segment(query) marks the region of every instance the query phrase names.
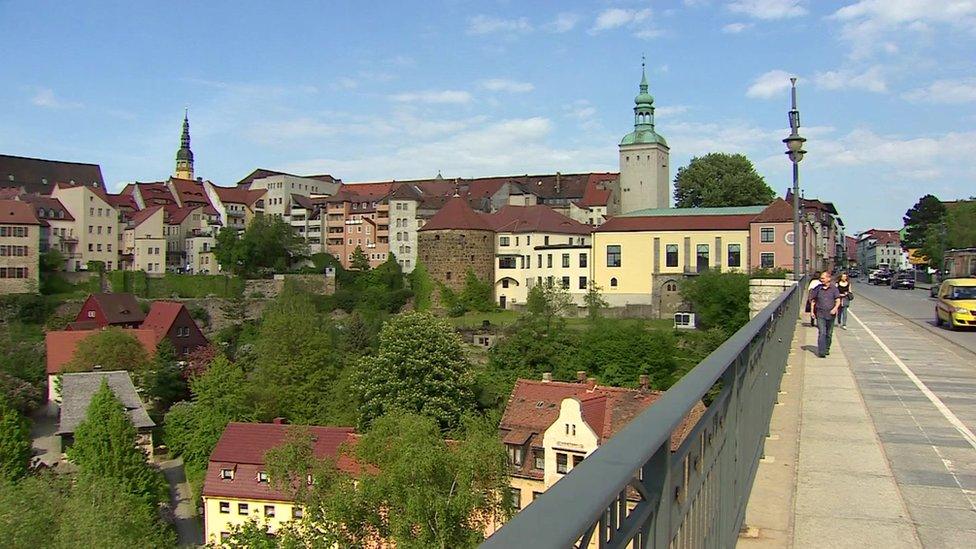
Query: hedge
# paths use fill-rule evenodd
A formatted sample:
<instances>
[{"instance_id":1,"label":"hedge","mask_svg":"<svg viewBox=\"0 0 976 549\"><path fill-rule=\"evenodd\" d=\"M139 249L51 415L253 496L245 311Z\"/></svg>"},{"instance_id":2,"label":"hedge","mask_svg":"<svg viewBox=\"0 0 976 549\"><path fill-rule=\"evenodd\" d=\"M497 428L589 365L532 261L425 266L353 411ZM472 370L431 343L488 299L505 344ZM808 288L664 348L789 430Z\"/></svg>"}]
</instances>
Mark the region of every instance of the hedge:
<instances>
[{"instance_id":1,"label":"hedge","mask_svg":"<svg viewBox=\"0 0 976 549\"><path fill-rule=\"evenodd\" d=\"M161 277L148 277L144 271L113 271L110 276L113 291L132 293L140 297L151 299L158 298L166 298L174 296L185 298L201 298L210 295L225 298L233 298L243 294L244 286L244 280L236 276L214 275L187 275L167 273Z\"/></svg>"}]
</instances>

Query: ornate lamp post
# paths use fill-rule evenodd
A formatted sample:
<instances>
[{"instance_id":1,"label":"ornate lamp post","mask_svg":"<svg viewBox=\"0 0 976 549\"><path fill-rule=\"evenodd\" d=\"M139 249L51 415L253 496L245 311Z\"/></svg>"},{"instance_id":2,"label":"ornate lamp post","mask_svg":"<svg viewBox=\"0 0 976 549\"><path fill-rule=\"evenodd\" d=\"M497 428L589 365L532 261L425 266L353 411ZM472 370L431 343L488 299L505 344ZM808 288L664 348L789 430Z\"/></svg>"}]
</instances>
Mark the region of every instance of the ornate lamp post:
<instances>
[{"instance_id":1,"label":"ornate lamp post","mask_svg":"<svg viewBox=\"0 0 976 549\"><path fill-rule=\"evenodd\" d=\"M789 112L789 119L791 134L783 140L787 147L786 153L792 163L793 169L793 187L792 191L793 199L793 266L794 280L799 280L803 277L800 256L799 240L801 235L800 224L800 202L798 165L806 152L802 147L806 139L800 136L798 132L800 125L799 111L797 110L796 93L796 77L790 78L792 106Z\"/></svg>"}]
</instances>

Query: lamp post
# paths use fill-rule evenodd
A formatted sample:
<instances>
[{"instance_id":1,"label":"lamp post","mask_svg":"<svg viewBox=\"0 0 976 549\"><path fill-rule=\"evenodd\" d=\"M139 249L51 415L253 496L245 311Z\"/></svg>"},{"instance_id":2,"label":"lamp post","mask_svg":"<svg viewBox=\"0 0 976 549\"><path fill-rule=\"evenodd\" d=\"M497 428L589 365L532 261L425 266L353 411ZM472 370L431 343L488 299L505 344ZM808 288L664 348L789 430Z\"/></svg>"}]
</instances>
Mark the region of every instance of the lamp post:
<instances>
[{"instance_id":1,"label":"lamp post","mask_svg":"<svg viewBox=\"0 0 976 549\"><path fill-rule=\"evenodd\" d=\"M800 250L798 246L801 233L800 226L800 206L798 165L806 152L802 147L806 139L800 136L798 132L800 125L799 111L797 110L796 93L796 77L791 77L791 109L788 114L791 134L783 140L787 147L786 153L792 163L793 171L793 187L792 191L793 199L793 267L794 280L800 280L801 276Z\"/></svg>"}]
</instances>

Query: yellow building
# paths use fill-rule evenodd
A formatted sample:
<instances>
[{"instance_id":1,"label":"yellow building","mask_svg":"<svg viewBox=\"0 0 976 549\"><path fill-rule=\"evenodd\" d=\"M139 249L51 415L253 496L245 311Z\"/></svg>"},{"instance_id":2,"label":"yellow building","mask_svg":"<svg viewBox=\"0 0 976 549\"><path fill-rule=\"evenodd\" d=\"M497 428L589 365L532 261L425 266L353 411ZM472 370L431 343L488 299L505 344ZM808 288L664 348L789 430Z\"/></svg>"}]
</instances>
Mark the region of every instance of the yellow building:
<instances>
[{"instance_id":1,"label":"yellow building","mask_svg":"<svg viewBox=\"0 0 976 549\"><path fill-rule=\"evenodd\" d=\"M117 209L110 204L108 195L99 186L74 185L58 182L51 191L51 198L58 199L73 219L73 231L70 227L64 234L65 239L71 241L73 252L69 252L66 270L71 271L85 270L89 261L102 261L108 271L118 267L119 248L119 214Z\"/></svg>"},{"instance_id":2,"label":"yellow building","mask_svg":"<svg viewBox=\"0 0 976 549\"><path fill-rule=\"evenodd\" d=\"M553 381L548 373L541 381L517 379L500 424L500 435L508 453L513 503L517 511L523 509L580 463L634 418L658 400L664 392L649 390L647 376L641 376L638 389L600 386L583 372L578 372L578 381L574 383ZM700 404L685 419L672 437L672 449L676 448L706 410Z\"/></svg>"},{"instance_id":3,"label":"yellow building","mask_svg":"<svg viewBox=\"0 0 976 549\"><path fill-rule=\"evenodd\" d=\"M612 218L593 231L593 279L601 288L604 298L612 307L631 304L650 305L661 316L668 316L680 307L681 299L678 287L682 279L708 269L718 269L724 271L749 271L749 240L750 222L764 210L764 206L727 208L680 208L643 210Z\"/></svg>"},{"instance_id":4,"label":"yellow building","mask_svg":"<svg viewBox=\"0 0 976 549\"><path fill-rule=\"evenodd\" d=\"M152 274L161 274L165 272L166 265L167 240L164 234L164 220L165 214L163 206L153 206L133 213L123 233L122 244L123 248L121 257L123 261L124 268L128 270L140 270Z\"/></svg>"},{"instance_id":5,"label":"yellow building","mask_svg":"<svg viewBox=\"0 0 976 549\"><path fill-rule=\"evenodd\" d=\"M207 543L218 542L229 534L232 529L254 518L267 526L269 533L274 533L283 523L303 517L303 508L295 504L291 497L279 488L268 475L264 459L265 452L285 442L288 426L278 420L273 423L231 423L226 427L210 457L202 493L204 505L205 535ZM314 438L314 453L316 458L335 458L341 445L354 439L354 430L350 428L307 426ZM337 467L351 471L352 463L339 458Z\"/></svg>"},{"instance_id":6,"label":"yellow building","mask_svg":"<svg viewBox=\"0 0 976 549\"><path fill-rule=\"evenodd\" d=\"M0 200L0 294L17 293L37 293L39 284L38 264L40 241L40 223L31 205L17 200Z\"/></svg>"}]
</instances>

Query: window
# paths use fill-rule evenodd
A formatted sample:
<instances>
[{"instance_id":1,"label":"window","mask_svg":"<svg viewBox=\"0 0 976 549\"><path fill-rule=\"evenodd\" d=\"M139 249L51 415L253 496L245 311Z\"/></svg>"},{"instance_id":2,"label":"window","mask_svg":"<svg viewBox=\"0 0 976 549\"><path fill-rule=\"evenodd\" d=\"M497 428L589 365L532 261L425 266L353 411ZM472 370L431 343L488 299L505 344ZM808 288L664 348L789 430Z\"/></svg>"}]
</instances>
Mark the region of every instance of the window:
<instances>
[{"instance_id":1,"label":"window","mask_svg":"<svg viewBox=\"0 0 976 549\"><path fill-rule=\"evenodd\" d=\"M219 512L223 514L229 514L230 510L230 503L226 501L220 501L219 504Z\"/></svg>"},{"instance_id":2,"label":"window","mask_svg":"<svg viewBox=\"0 0 976 549\"><path fill-rule=\"evenodd\" d=\"M570 266L570 254L566 253L562 254L562 267L565 268L569 268Z\"/></svg>"},{"instance_id":3,"label":"window","mask_svg":"<svg viewBox=\"0 0 976 549\"><path fill-rule=\"evenodd\" d=\"M547 268L552 268L553 266L553 255L551 254L547 254L547 265L546 263Z\"/></svg>"},{"instance_id":4,"label":"window","mask_svg":"<svg viewBox=\"0 0 976 549\"><path fill-rule=\"evenodd\" d=\"M621 245L608 245L606 249L607 251L607 267L621 267Z\"/></svg>"},{"instance_id":5,"label":"window","mask_svg":"<svg viewBox=\"0 0 976 549\"><path fill-rule=\"evenodd\" d=\"M303 508L296 506L292 508L292 518L297 520L303 518Z\"/></svg>"},{"instance_id":6,"label":"window","mask_svg":"<svg viewBox=\"0 0 976 549\"><path fill-rule=\"evenodd\" d=\"M267 517L271 518L275 517L275 506L273 505L264 505L264 513L265 517Z\"/></svg>"},{"instance_id":7,"label":"window","mask_svg":"<svg viewBox=\"0 0 976 549\"><path fill-rule=\"evenodd\" d=\"M570 285L570 277L568 276L563 276L561 280L561 287L564 289L568 289Z\"/></svg>"},{"instance_id":8,"label":"window","mask_svg":"<svg viewBox=\"0 0 976 549\"><path fill-rule=\"evenodd\" d=\"M506 290L509 286L509 279L505 278L506 279L503 279L501 284L502 286L502 288L506 288Z\"/></svg>"},{"instance_id":9,"label":"window","mask_svg":"<svg viewBox=\"0 0 976 549\"><path fill-rule=\"evenodd\" d=\"M667 244L666 247L666 267L678 267L678 244Z\"/></svg>"},{"instance_id":10,"label":"window","mask_svg":"<svg viewBox=\"0 0 976 549\"><path fill-rule=\"evenodd\" d=\"M573 457L573 466L574 468L580 464L583 460L585 456L581 455L574 454Z\"/></svg>"},{"instance_id":11,"label":"window","mask_svg":"<svg viewBox=\"0 0 976 549\"><path fill-rule=\"evenodd\" d=\"M697 258L697 263L696 265L698 273L707 269L708 269L709 263L709 245L705 244L699 244L696 248Z\"/></svg>"},{"instance_id":12,"label":"window","mask_svg":"<svg viewBox=\"0 0 976 549\"><path fill-rule=\"evenodd\" d=\"M519 510L521 509L521 489L515 488L511 488L511 502L514 509Z\"/></svg>"},{"instance_id":13,"label":"window","mask_svg":"<svg viewBox=\"0 0 976 549\"><path fill-rule=\"evenodd\" d=\"M87 313L87 317L90 318L95 318L96 314L94 310L89 310Z\"/></svg>"},{"instance_id":14,"label":"window","mask_svg":"<svg viewBox=\"0 0 976 549\"><path fill-rule=\"evenodd\" d=\"M583 268L587 267L587 254L585 253L580 253L579 256L579 268Z\"/></svg>"},{"instance_id":15,"label":"window","mask_svg":"<svg viewBox=\"0 0 976 549\"><path fill-rule=\"evenodd\" d=\"M774 241L774 227L761 227L760 232L761 242L766 243L770 243Z\"/></svg>"},{"instance_id":16,"label":"window","mask_svg":"<svg viewBox=\"0 0 976 549\"><path fill-rule=\"evenodd\" d=\"M728 250L727 267L741 267L741 248L740 244L728 244Z\"/></svg>"},{"instance_id":17,"label":"window","mask_svg":"<svg viewBox=\"0 0 976 549\"><path fill-rule=\"evenodd\" d=\"M499 269L516 269L516 258L510 256L508 257L499 257Z\"/></svg>"},{"instance_id":18,"label":"window","mask_svg":"<svg viewBox=\"0 0 976 549\"><path fill-rule=\"evenodd\" d=\"M538 254L537 257L537 268L542 268L542 254Z\"/></svg>"},{"instance_id":19,"label":"window","mask_svg":"<svg viewBox=\"0 0 976 549\"><path fill-rule=\"evenodd\" d=\"M93 226L89 225L88 228L88 232L89 234L93 234Z\"/></svg>"},{"instance_id":20,"label":"window","mask_svg":"<svg viewBox=\"0 0 976 549\"><path fill-rule=\"evenodd\" d=\"M241 515L247 515L248 513L248 504L244 503L239 503L238 506L238 514Z\"/></svg>"},{"instance_id":21,"label":"window","mask_svg":"<svg viewBox=\"0 0 976 549\"><path fill-rule=\"evenodd\" d=\"M617 287L618 283L617 278L616 279L615 277L610 279L610 286L614 288Z\"/></svg>"},{"instance_id":22,"label":"window","mask_svg":"<svg viewBox=\"0 0 976 549\"><path fill-rule=\"evenodd\" d=\"M760 254L760 268L766 269L770 269L774 268L775 260L774 253L770 252L764 252Z\"/></svg>"},{"instance_id":23,"label":"window","mask_svg":"<svg viewBox=\"0 0 976 549\"><path fill-rule=\"evenodd\" d=\"M499 246L504 247L506 247L510 245L510 237L506 236L501 236L503 237L499 237Z\"/></svg>"},{"instance_id":24,"label":"window","mask_svg":"<svg viewBox=\"0 0 976 549\"><path fill-rule=\"evenodd\" d=\"M532 496L533 501L535 501L537 498L541 496L543 492L541 492L533 491Z\"/></svg>"},{"instance_id":25,"label":"window","mask_svg":"<svg viewBox=\"0 0 976 549\"><path fill-rule=\"evenodd\" d=\"M266 471L260 471L257 478L259 483L267 483L269 479L268 474Z\"/></svg>"},{"instance_id":26,"label":"window","mask_svg":"<svg viewBox=\"0 0 976 549\"><path fill-rule=\"evenodd\" d=\"M534 461L533 465L534 469L539 470L544 470L545 456L544 450L535 450L533 453Z\"/></svg>"},{"instance_id":27,"label":"window","mask_svg":"<svg viewBox=\"0 0 976 549\"><path fill-rule=\"evenodd\" d=\"M221 469L220 474L220 478L223 479L228 480L232 480L234 476L234 472L233 469Z\"/></svg>"},{"instance_id":28,"label":"window","mask_svg":"<svg viewBox=\"0 0 976 549\"><path fill-rule=\"evenodd\" d=\"M549 241L550 237L549 236L545 236L544 239L544 245L549 245Z\"/></svg>"},{"instance_id":29,"label":"window","mask_svg":"<svg viewBox=\"0 0 976 549\"><path fill-rule=\"evenodd\" d=\"M579 284L578 289L583 290L587 289L587 277L583 276L582 276L580 277L579 278Z\"/></svg>"},{"instance_id":30,"label":"window","mask_svg":"<svg viewBox=\"0 0 976 549\"><path fill-rule=\"evenodd\" d=\"M568 473L568 457L566 453L557 452L556 457L556 467L557 473L564 474Z\"/></svg>"},{"instance_id":31,"label":"window","mask_svg":"<svg viewBox=\"0 0 976 549\"><path fill-rule=\"evenodd\" d=\"M512 465L521 466L523 462L524 453L524 449L520 446L516 445L507 445L507 449L508 453L509 461Z\"/></svg>"}]
</instances>

